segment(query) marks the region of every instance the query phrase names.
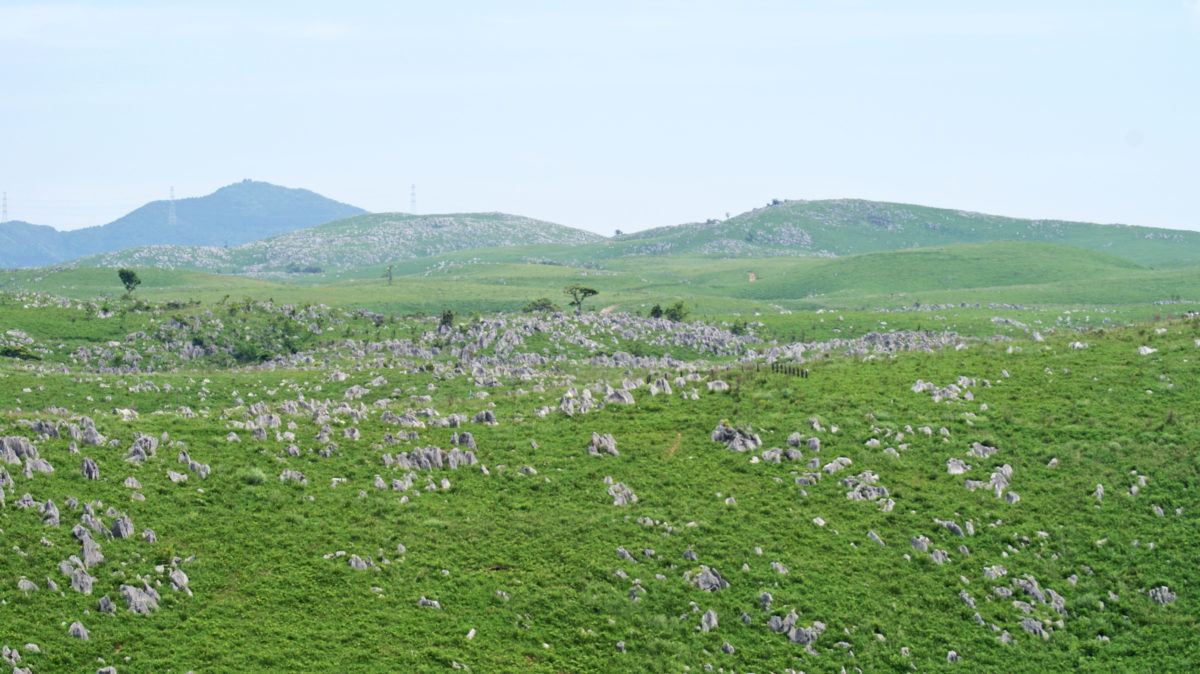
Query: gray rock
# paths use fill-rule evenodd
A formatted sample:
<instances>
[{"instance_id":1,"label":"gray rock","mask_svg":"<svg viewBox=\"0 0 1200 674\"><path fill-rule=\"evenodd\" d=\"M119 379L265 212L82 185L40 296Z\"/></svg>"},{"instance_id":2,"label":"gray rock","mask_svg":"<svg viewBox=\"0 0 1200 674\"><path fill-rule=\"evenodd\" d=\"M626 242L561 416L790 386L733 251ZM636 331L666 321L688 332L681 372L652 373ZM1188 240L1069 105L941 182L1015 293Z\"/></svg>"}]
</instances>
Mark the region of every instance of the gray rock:
<instances>
[{"instance_id":1,"label":"gray rock","mask_svg":"<svg viewBox=\"0 0 1200 674\"><path fill-rule=\"evenodd\" d=\"M148 615L153 612L158 610L157 600L161 597L154 590L147 585L142 588L121 584L120 589L122 597L126 602L130 611L136 614L143 615Z\"/></svg>"},{"instance_id":2,"label":"gray rock","mask_svg":"<svg viewBox=\"0 0 1200 674\"><path fill-rule=\"evenodd\" d=\"M298 471L290 469L286 469L280 474L279 479L280 482L292 481L304 485L308 484L304 475Z\"/></svg>"},{"instance_id":3,"label":"gray rock","mask_svg":"<svg viewBox=\"0 0 1200 674\"><path fill-rule=\"evenodd\" d=\"M81 540L81 556L85 568L91 568L103 562L104 557L100 550L99 545L89 536Z\"/></svg>"},{"instance_id":4,"label":"gray rock","mask_svg":"<svg viewBox=\"0 0 1200 674\"><path fill-rule=\"evenodd\" d=\"M1035 636L1039 636L1044 640L1049 640L1049 634L1045 629L1042 623L1035 619L1028 617L1022 617L1020 620L1020 626L1026 631Z\"/></svg>"},{"instance_id":5,"label":"gray rock","mask_svg":"<svg viewBox=\"0 0 1200 674\"><path fill-rule=\"evenodd\" d=\"M815 622L809 627L793 627L787 631L787 635L789 642L801 645L808 645L815 642L823 631L825 627L823 623Z\"/></svg>"},{"instance_id":6,"label":"gray rock","mask_svg":"<svg viewBox=\"0 0 1200 674\"><path fill-rule=\"evenodd\" d=\"M58 527L60 524L60 514L58 508L51 500L47 500L40 508L43 518L43 525L50 526Z\"/></svg>"},{"instance_id":7,"label":"gray rock","mask_svg":"<svg viewBox=\"0 0 1200 674\"><path fill-rule=\"evenodd\" d=\"M435 600L430 600L423 596L421 596L417 603L419 607L426 607L436 609L441 609L439 602Z\"/></svg>"},{"instance_id":8,"label":"gray rock","mask_svg":"<svg viewBox=\"0 0 1200 674\"><path fill-rule=\"evenodd\" d=\"M721 650L727 654L735 654L735 648L727 641L722 643Z\"/></svg>"},{"instance_id":9,"label":"gray rock","mask_svg":"<svg viewBox=\"0 0 1200 674\"><path fill-rule=\"evenodd\" d=\"M692 578L691 584L706 592L711 592L729 587L729 583L722 578L716 570L702 565L701 571Z\"/></svg>"},{"instance_id":10,"label":"gray rock","mask_svg":"<svg viewBox=\"0 0 1200 674\"><path fill-rule=\"evenodd\" d=\"M187 589L189 579L185 572L177 568L173 568L167 573L173 590L179 591Z\"/></svg>"},{"instance_id":11,"label":"gray rock","mask_svg":"<svg viewBox=\"0 0 1200 674\"><path fill-rule=\"evenodd\" d=\"M499 425L494 414L491 410L482 410L472 418L472 422L488 425Z\"/></svg>"},{"instance_id":12,"label":"gray rock","mask_svg":"<svg viewBox=\"0 0 1200 674\"><path fill-rule=\"evenodd\" d=\"M123 514L113 522L111 529L111 533L114 538L125 539L133 535L134 529L131 521L128 516Z\"/></svg>"},{"instance_id":13,"label":"gray rock","mask_svg":"<svg viewBox=\"0 0 1200 674\"><path fill-rule=\"evenodd\" d=\"M616 456L619 454L615 446L615 440L611 434L605 434L601 435L592 431L591 439L587 448L587 454L594 456L599 456L603 452Z\"/></svg>"},{"instance_id":14,"label":"gray rock","mask_svg":"<svg viewBox=\"0 0 1200 674\"><path fill-rule=\"evenodd\" d=\"M115 613L115 606L109 597L105 594L98 602L97 607L97 611L104 613L110 614L110 615Z\"/></svg>"},{"instance_id":15,"label":"gray rock","mask_svg":"<svg viewBox=\"0 0 1200 674\"><path fill-rule=\"evenodd\" d=\"M77 622L72 622L68 629L68 634L73 637L86 641L89 639L89 635L88 631L80 622L76 621Z\"/></svg>"},{"instance_id":16,"label":"gray rock","mask_svg":"<svg viewBox=\"0 0 1200 674\"><path fill-rule=\"evenodd\" d=\"M638 498L626 485L618 482L607 489L608 495L613 498L613 505L618 506L626 506L631 504L637 502Z\"/></svg>"},{"instance_id":17,"label":"gray rock","mask_svg":"<svg viewBox=\"0 0 1200 674\"><path fill-rule=\"evenodd\" d=\"M1171 592L1168 586L1164 585L1150 589L1147 593L1151 600L1158 605L1162 606L1175 601L1176 597L1175 593Z\"/></svg>"},{"instance_id":18,"label":"gray rock","mask_svg":"<svg viewBox=\"0 0 1200 674\"><path fill-rule=\"evenodd\" d=\"M717 615L714 611L710 609L703 614L701 618L701 630L707 633L718 626L718 620Z\"/></svg>"},{"instance_id":19,"label":"gray rock","mask_svg":"<svg viewBox=\"0 0 1200 674\"><path fill-rule=\"evenodd\" d=\"M89 596L92 592L92 585L97 579L89 575L85 569L77 568L71 573L70 582L70 586L76 591Z\"/></svg>"},{"instance_id":20,"label":"gray rock","mask_svg":"<svg viewBox=\"0 0 1200 674\"><path fill-rule=\"evenodd\" d=\"M947 472L951 475L960 475L972 469L971 467L960 459L956 458L951 458L947 460Z\"/></svg>"},{"instance_id":21,"label":"gray rock","mask_svg":"<svg viewBox=\"0 0 1200 674\"><path fill-rule=\"evenodd\" d=\"M762 609L765 612L769 611L773 598L771 594L767 592L761 592L758 598Z\"/></svg>"},{"instance_id":22,"label":"gray rock","mask_svg":"<svg viewBox=\"0 0 1200 674\"><path fill-rule=\"evenodd\" d=\"M39 590L38 589L37 585L30 581L24 578L18 579L18 590L26 593L31 592Z\"/></svg>"},{"instance_id":23,"label":"gray rock","mask_svg":"<svg viewBox=\"0 0 1200 674\"><path fill-rule=\"evenodd\" d=\"M879 544L882 547L886 547L884 541L872 530L868 530L868 538Z\"/></svg>"},{"instance_id":24,"label":"gray rock","mask_svg":"<svg viewBox=\"0 0 1200 674\"><path fill-rule=\"evenodd\" d=\"M85 456L82 460L81 471L84 478L91 480L95 480L99 479L99 470L95 461Z\"/></svg>"},{"instance_id":25,"label":"gray rock","mask_svg":"<svg viewBox=\"0 0 1200 674\"><path fill-rule=\"evenodd\" d=\"M156 542L156 536L152 529L147 528L143 530L141 536L143 541L147 542L152 543Z\"/></svg>"}]
</instances>

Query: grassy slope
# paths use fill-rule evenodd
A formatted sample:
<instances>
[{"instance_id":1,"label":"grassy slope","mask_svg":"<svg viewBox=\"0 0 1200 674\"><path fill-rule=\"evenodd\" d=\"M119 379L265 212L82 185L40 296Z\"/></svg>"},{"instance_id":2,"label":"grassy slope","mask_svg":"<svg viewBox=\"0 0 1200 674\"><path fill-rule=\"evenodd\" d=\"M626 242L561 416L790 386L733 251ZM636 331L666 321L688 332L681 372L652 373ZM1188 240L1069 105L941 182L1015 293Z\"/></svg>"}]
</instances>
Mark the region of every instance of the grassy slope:
<instances>
[{"instance_id":1,"label":"grassy slope","mask_svg":"<svg viewBox=\"0 0 1200 674\"><path fill-rule=\"evenodd\" d=\"M606 260L600 269L529 263L544 247L480 249L394 264L392 286L381 278L387 266L367 266L347 274L301 275L297 282L268 281L139 267L144 282L136 294L154 299L218 300L225 296L358 306L393 313L436 313L446 306L461 311L511 311L542 295L563 304L561 288L576 281L602 291L591 303L633 311L681 299L696 312L721 314L824 307L869 309L925 303L1002 302L1036 304L1104 304L1147 303L1174 297L1200 298L1200 270L1150 270L1111 256L1053 244L994 242L907 251L894 251L841 258L792 258L722 259L692 256L633 258ZM57 268L14 272L0 279L0 288L32 288L78 299L115 294L120 288L111 268Z\"/></svg>"},{"instance_id":2,"label":"grassy slope","mask_svg":"<svg viewBox=\"0 0 1200 674\"><path fill-rule=\"evenodd\" d=\"M764 375L727 376L737 391L692 402L635 391L638 406L606 409L585 417L535 419L529 410L554 401L558 393L512 395L519 382L495 390L487 402L467 399L470 382L379 370L390 382L364 399L369 404L393 388L422 393L433 382L436 409L472 413L494 401L500 426L469 425L492 476L469 470L436 472L454 486L399 503L395 493L369 487L375 473L387 474L370 444L392 428L364 421L362 441L341 440L334 458L283 457L276 441L225 443L226 420L242 419L235 396L273 401L296 397L293 387L332 398L377 374L360 371L339 386L323 381L324 370L215 372L79 380L69 375L34 376L13 364L0 364L0 392L9 402L5 425L54 403L94 416L104 434L121 439L118 450L82 449L100 465L102 480L86 482L63 441L43 441L42 452L59 470L17 486L58 502L66 524L78 516L62 506L65 496L102 500L158 533L159 542L107 541L94 595L18 592L15 579L23 574L42 585L59 559L76 548L67 529L44 527L34 510L0 508L0 530L28 556L0 555L0 595L7 601L0 642L41 644L42 654L24 656L35 671L95 670L99 656L123 671L201 670L436 671L460 662L477 671L676 671L708 664L741 670L837 671L844 663L869 671L946 669L945 651L956 650L969 668L1038 671L1185 670L1199 658L1195 569L1200 526L1190 493L1200 472L1196 390L1198 324L1176 322L1087 336L1088 351L1068 350L1065 337L1006 356L1003 344L872 361L836 359L815 363L809 381ZM799 493L792 481L797 465L756 464L707 440L718 419L754 425L770 447L806 425L809 415L842 428L822 433L821 461L846 455L854 466ZM1027 573L1067 597L1065 625L1044 642L1014 626L1020 614L1006 601L987 599L991 588ZM131 616L115 593L122 574L148 573L174 556L197 556L186 568L195 597L163 589L162 610L150 617ZM185 440L192 456L214 467L207 481L173 485L164 470L181 470L170 448L141 468L120 460L134 430ZM984 479L993 462L1014 466L1015 506L964 488L944 467L977 439L1000 448L993 461L972 460L970 477ZM814 657L765 629L757 595L772 592L776 615L795 607L803 624L828 623ZM946 384L959 375L992 379L992 388L975 387L975 404L936 403L907 389L917 377ZM868 469L878 473L898 505L891 514L846 498L836 479ZM947 427L950 439L912 435L898 459L863 444L903 425ZM732 585L711 595L684 583L681 574L699 568L681 557L688 548ZM620 457L588 457L582 450L592 429L616 434ZM972 594L982 617L1010 629L1015 643L1002 647L958 598L960 589ZM603 493L607 474L630 485L641 499L628 509L615 508ZM334 550L374 557L380 547L393 562L377 571L353 572ZM951 562L938 567L906 544L920 533L951 553ZM698 632L689 601L718 613L721 625L711 633ZM1139 591L1165 583L1179 594L1174 605L1155 607ZM933 518L976 521L976 535L959 539L932 522ZM182 403L210 411L210 418L184 419L152 411ZM61 623L79 619L93 632L87 643L68 638ZM173 384L173 392L131 393L128 387L140 379ZM305 417L287 417L307 450L316 427ZM309 485L281 485L274 477L286 466L304 471ZM617 567L639 578L648 591L634 603ZM138 422L119 422L96 406L140 409ZM419 444L447 447L448 429L426 429ZM131 502L121 480L137 475L147 501ZM1004 581L985 580L980 569L996 563L1009 569ZM112 618L93 611L102 593L119 604ZM1125 495L1135 470L1149 479L1136 498ZM73 329L51 315L35 332ZM636 566L613 556L621 545L642 559ZM442 611L416 608L420 595L440 600ZM1099 481L1109 492L1100 505L1089 494ZM1148 358L1133 353L1143 343L1160 349ZM523 464L538 469L533 478L513 474ZM883 549L865 537L870 529L888 544ZM782 576L767 566L774 560L791 570ZM733 656L719 652L724 640L737 647ZM641 548L653 548L661 558L641 558ZM1163 519L1149 511L1152 502L1167 510ZM638 525L639 516L673 527ZM736 619L743 610L753 618L749 628Z\"/></svg>"},{"instance_id":3,"label":"grassy slope","mask_svg":"<svg viewBox=\"0 0 1200 674\"><path fill-rule=\"evenodd\" d=\"M1165 229L1044 220L1028 220L904 204L845 199L841 200L785 202L744 213L724 221L654 229L617 238L632 250L672 253L700 252L758 256L774 254L810 254L824 251L840 256L888 250L1001 240L1051 242L1112 254L1140 264L1162 266L1193 263L1200 258L1200 233Z\"/></svg>"}]
</instances>

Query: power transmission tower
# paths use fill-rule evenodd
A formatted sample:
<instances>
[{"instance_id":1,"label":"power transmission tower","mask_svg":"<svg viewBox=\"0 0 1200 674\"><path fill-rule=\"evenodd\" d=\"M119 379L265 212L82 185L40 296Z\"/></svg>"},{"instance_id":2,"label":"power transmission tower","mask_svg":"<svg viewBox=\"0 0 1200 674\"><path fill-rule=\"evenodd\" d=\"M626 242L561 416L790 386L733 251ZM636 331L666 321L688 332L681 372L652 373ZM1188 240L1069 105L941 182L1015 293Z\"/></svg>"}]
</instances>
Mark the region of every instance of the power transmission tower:
<instances>
[{"instance_id":1,"label":"power transmission tower","mask_svg":"<svg viewBox=\"0 0 1200 674\"><path fill-rule=\"evenodd\" d=\"M416 214L416 185L412 183L410 191L410 214Z\"/></svg>"},{"instance_id":2,"label":"power transmission tower","mask_svg":"<svg viewBox=\"0 0 1200 674\"><path fill-rule=\"evenodd\" d=\"M170 194L168 216L168 223L167 221L168 228L173 228L177 225L176 217L175 202L174 187L170 186Z\"/></svg>"}]
</instances>

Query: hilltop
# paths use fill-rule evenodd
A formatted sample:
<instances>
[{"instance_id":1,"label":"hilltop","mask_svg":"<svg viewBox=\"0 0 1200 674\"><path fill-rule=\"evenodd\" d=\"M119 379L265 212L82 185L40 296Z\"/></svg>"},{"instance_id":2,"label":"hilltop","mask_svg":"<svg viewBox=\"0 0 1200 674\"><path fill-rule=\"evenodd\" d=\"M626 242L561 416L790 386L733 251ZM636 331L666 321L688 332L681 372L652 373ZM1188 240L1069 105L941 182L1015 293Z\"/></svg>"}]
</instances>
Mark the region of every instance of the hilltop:
<instances>
[{"instance_id":1,"label":"hilltop","mask_svg":"<svg viewBox=\"0 0 1200 674\"><path fill-rule=\"evenodd\" d=\"M157 266L254 275L293 273L316 273L430 257L463 249L551 244L575 245L601 241L602 237L592 233L530 218L500 213L471 213L420 215L397 213L360 215L249 243L235 248L154 246L135 248L83 259L77 263L86 266Z\"/></svg>"},{"instance_id":2,"label":"hilltop","mask_svg":"<svg viewBox=\"0 0 1200 674\"><path fill-rule=\"evenodd\" d=\"M613 245L621 255L704 254L732 257L791 255L842 256L862 253L999 240L1051 242L1111 254L1142 264L1171 266L1200 260L1200 232L1122 225L1016 218L924 206L853 199L808 201L778 201L725 220L657 228L615 237Z\"/></svg>"},{"instance_id":3,"label":"hilltop","mask_svg":"<svg viewBox=\"0 0 1200 674\"><path fill-rule=\"evenodd\" d=\"M0 223L0 267L42 266L93 254L146 245L195 245L218 246L235 245L366 212L360 208L331 200L308 190L287 188L263 182L245 180L221 188L206 196L175 200L176 224L168 228L170 201L153 201L106 225L67 231L20 222Z\"/></svg>"}]
</instances>

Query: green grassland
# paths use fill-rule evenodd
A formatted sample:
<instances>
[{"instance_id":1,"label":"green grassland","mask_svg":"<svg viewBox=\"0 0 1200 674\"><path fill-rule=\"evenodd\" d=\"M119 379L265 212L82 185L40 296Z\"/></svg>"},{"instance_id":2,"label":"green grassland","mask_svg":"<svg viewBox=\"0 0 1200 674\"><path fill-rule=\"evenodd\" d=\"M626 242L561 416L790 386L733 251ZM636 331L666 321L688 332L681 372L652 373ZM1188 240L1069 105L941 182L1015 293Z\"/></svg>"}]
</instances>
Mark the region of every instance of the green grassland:
<instances>
[{"instance_id":1,"label":"green grassland","mask_svg":"<svg viewBox=\"0 0 1200 674\"><path fill-rule=\"evenodd\" d=\"M726 315L817 309L894 309L913 305L1005 302L1040 306L1147 305L1157 301L1200 298L1200 274L1195 268L1152 269L1107 254L1054 244L1030 242L990 242L826 258L774 258L734 259L699 256L626 257L573 266L542 261L546 246L476 249L392 264L392 284L385 280L388 265L369 265L341 272L268 280L152 267L136 268L144 281L135 294L157 300L199 300L209 302L247 297L284 303L315 302L399 314L431 314L449 306L459 312L516 311L536 297L549 297L562 305L561 287L576 282L601 291L591 302L620 311L646 311L652 306L682 300L697 314ZM118 295L121 290L113 270L87 266L10 271L0 279L0 289L29 289L79 299Z\"/></svg>"},{"instance_id":2,"label":"green grassland","mask_svg":"<svg viewBox=\"0 0 1200 674\"><path fill-rule=\"evenodd\" d=\"M812 358L807 380L695 352L700 377L668 395L633 389L636 402L571 416L534 410L557 404L566 387L679 374L667 369L605 369L585 359L595 348L570 346L571 360L502 375L495 386L479 386L448 352L430 359L373 354L365 345L397 336L435 342L435 319L382 318L338 307L303 316L281 302L129 306L109 318L93 317L89 305L6 295L0 321L28 335L43 361L0 359L1 435L31 435L19 420L78 422L86 414L113 447L46 438L36 444L55 472L26 478L14 465L0 518L6 548L0 555L0 644L40 646L21 655L32 671L92 671L108 663L121 671L602 671L795 670L1187 671L1200 656L1196 573L1200 552L1198 395L1200 321L1136 316L1133 310L955 307L887 314L870 311L774 312L750 329L765 338L801 328L824 340L922 322L963 328L962 349ZM198 322L276 350L290 334L300 361L245 365L216 355L155 372L104 372L73 357L81 347L143 350L170 320ZM382 409L435 408L441 416L493 411L499 425L463 424L475 437L479 466L423 471L404 493L372 486L404 475L384 464L381 455L431 446L449 449L451 428L421 427L418 440L384 441L399 429L379 418ZM96 536L104 555L90 596L72 590L57 564L80 548L69 531L81 514L65 505L67 498L128 514L137 532L153 528L157 542ZM796 432L819 439L821 449L779 464L750 459ZM162 595L157 613L136 616L127 609L118 589L141 576ZM721 420L757 432L764 444L752 452L730 452L708 436ZM841 479L872 471L896 507L848 499ZM1019 592L1006 599L993 590L1026 575L1065 598L1062 613ZM765 626L794 609L797 626L826 625L810 651ZM1010 464L1016 504L962 485ZM919 379L945 386L963 376L974 398L936 402L911 387ZM282 425L255 441L245 427L257 402L280 414ZM156 457L138 466L123 459L137 433L163 438ZM58 504L63 524L46 527L36 509L14 505L23 493ZM795 483L811 458L823 466L838 456L853 463L806 486ZM328 420L280 411L297 398L332 401ZM702 565L716 569L730 587L707 593L687 581ZM166 471L188 472L171 441L213 472L173 484ZM592 432L614 434L620 455L590 456L585 450ZM606 493L605 476L629 486L639 500L621 508ZM165 573L175 564L188 574L192 595L170 589ZM917 535L950 554L942 565L908 544ZM1160 607L1145 592L1164 584L1178 599ZM1019 620L1029 616L1050 630L1046 640L1021 629ZM974 534L958 537L935 519L974 524ZM96 461L101 479L86 480L79 469L82 456ZM998 449L987 460L966 455L975 441ZM972 464L964 476L946 473L951 456ZM88 642L67 635L74 620L91 631ZM279 481L283 469L303 472L307 484ZM698 629L703 611L720 618L712 632ZM707 391L703 379L728 381L729 392ZM117 605L111 617L96 610L105 594ZM372 561L366 571L349 567L350 554ZM354 384L370 390L359 400L342 396ZM1008 575L989 580L982 570L1003 565ZM313 437L328 424L335 447ZM321 334L302 333L312 319L326 327ZM332 411L343 400L364 416ZM536 352L549 344L532 336L525 347ZM441 609L418 607L421 596L440 602ZM763 591L774 596L769 613L760 606ZM17 589L23 576L39 590ZM695 386L697 400L678 397ZM1030 603L1028 616L1012 600Z\"/></svg>"}]
</instances>

